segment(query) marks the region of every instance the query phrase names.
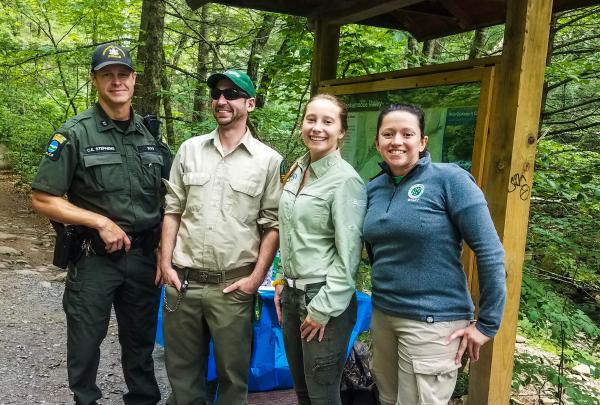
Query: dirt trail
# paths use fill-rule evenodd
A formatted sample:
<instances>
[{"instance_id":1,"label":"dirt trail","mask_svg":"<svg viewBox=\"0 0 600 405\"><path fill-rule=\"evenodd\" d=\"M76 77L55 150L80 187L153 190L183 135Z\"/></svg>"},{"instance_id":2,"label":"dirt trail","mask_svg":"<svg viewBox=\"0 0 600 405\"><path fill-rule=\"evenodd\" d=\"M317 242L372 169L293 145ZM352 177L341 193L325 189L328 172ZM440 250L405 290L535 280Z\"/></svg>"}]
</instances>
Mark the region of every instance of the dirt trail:
<instances>
[{"instance_id":1,"label":"dirt trail","mask_svg":"<svg viewBox=\"0 0 600 405\"><path fill-rule=\"evenodd\" d=\"M0 285L0 404L34 404L38 403L55 404L72 403L72 396L67 383L66 360L66 323L62 307L63 279L65 272L51 265L54 233L47 220L36 215L31 209L29 193L15 193L14 184L16 179L10 172L0 171L0 276L3 281ZM120 365L120 351L114 315L107 336L101 348L102 353L97 382L104 395L101 404L122 404L122 394L126 389ZM158 345L155 351L156 373L164 397L168 392L168 384L164 368L164 351Z\"/></svg>"}]
</instances>

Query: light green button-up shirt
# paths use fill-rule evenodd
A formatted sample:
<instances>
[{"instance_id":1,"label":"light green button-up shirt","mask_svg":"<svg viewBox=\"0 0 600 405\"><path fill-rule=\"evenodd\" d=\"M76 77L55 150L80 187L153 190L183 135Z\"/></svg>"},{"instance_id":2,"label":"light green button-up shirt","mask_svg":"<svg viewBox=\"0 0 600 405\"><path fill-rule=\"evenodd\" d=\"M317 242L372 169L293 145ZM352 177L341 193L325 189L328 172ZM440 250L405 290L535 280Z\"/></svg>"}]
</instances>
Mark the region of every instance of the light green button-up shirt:
<instances>
[{"instance_id":1,"label":"light green button-up shirt","mask_svg":"<svg viewBox=\"0 0 600 405\"><path fill-rule=\"evenodd\" d=\"M326 284L312 300L307 308L308 314L314 321L324 325L333 317L339 316L347 307L355 290L355 277L359 264L362 246L362 229L366 206L366 191L363 181L350 164L342 159L338 150L311 164L308 154L299 160L297 168L286 183L279 205L280 245L283 273L286 277L298 279L318 277L326 278ZM308 180L300 192L298 191L302 178L307 166L310 171Z\"/></svg>"}]
</instances>

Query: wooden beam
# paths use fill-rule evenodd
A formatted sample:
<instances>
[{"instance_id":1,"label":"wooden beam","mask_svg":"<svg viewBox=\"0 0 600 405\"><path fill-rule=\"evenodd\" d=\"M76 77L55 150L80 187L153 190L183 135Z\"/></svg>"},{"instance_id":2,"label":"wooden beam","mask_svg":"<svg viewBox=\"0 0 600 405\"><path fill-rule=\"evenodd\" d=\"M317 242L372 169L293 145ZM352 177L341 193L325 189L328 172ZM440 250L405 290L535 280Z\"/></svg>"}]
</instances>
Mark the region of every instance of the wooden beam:
<instances>
[{"instance_id":1,"label":"wooden beam","mask_svg":"<svg viewBox=\"0 0 600 405\"><path fill-rule=\"evenodd\" d=\"M434 73L447 73L453 71L477 67L493 66L500 63L500 56L489 57L434 65L430 65L407 69L354 77L321 81L320 86L339 86L349 84L382 80L387 80L405 77L428 75Z\"/></svg>"},{"instance_id":2,"label":"wooden beam","mask_svg":"<svg viewBox=\"0 0 600 405\"><path fill-rule=\"evenodd\" d=\"M501 328L495 339L483 347L480 360L471 366L468 405L493 404L508 404L510 399L514 354L522 276L522 267L524 256L538 127L552 7L552 0L508 0L503 53L498 75L493 119L486 149L487 154L483 187L495 225L506 250L507 292L507 301Z\"/></svg>"},{"instance_id":3,"label":"wooden beam","mask_svg":"<svg viewBox=\"0 0 600 405\"><path fill-rule=\"evenodd\" d=\"M371 0L360 1L349 8L338 11L338 8L334 9L329 5L316 9L314 13L315 17L324 18L328 24L342 25L351 23L355 23L366 19L381 15L400 8L409 6L420 2L423 0L394 0L380 1L376 4ZM329 13L333 17L326 17Z\"/></svg>"},{"instance_id":4,"label":"wooden beam","mask_svg":"<svg viewBox=\"0 0 600 405\"><path fill-rule=\"evenodd\" d=\"M489 68L475 68L471 70L463 70L448 72L437 73L428 75L407 77L392 78L367 82L359 82L336 86L321 86L319 90L333 95L356 94L386 91L413 88L421 88L434 86L476 82L481 81L483 76L488 73Z\"/></svg>"},{"instance_id":5,"label":"wooden beam","mask_svg":"<svg viewBox=\"0 0 600 405\"><path fill-rule=\"evenodd\" d=\"M469 27L473 26L472 19L469 14L461 5L458 1L454 0L444 0L443 6L455 16L458 22L458 24L463 30Z\"/></svg>"},{"instance_id":6,"label":"wooden beam","mask_svg":"<svg viewBox=\"0 0 600 405\"><path fill-rule=\"evenodd\" d=\"M322 80L335 79L337 71L337 64L339 52L339 48L340 26L327 24L322 20L316 20L315 25L315 36L311 68L311 95L316 94L319 84Z\"/></svg>"},{"instance_id":7,"label":"wooden beam","mask_svg":"<svg viewBox=\"0 0 600 405\"><path fill-rule=\"evenodd\" d=\"M186 2L188 5L192 10L196 10L205 4L210 2L210 0L186 0Z\"/></svg>"}]
</instances>

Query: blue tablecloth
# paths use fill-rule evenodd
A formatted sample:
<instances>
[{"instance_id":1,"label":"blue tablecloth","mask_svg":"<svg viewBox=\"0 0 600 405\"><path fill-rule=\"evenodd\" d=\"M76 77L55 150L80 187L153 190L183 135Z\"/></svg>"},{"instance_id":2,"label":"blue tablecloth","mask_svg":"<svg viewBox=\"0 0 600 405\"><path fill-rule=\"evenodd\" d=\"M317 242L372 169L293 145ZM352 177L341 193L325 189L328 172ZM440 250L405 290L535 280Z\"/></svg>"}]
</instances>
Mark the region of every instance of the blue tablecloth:
<instances>
[{"instance_id":1,"label":"blue tablecloth","mask_svg":"<svg viewBox=\"0 0 600 405\"><path fill-rule=\"evenodd\" d=\"M273 300L274 292L270 290L260 291L259 292L260 299L258 309L259 317L254 323L254 333L252 355L249 373L249 391L267 391L278 389L291 388L293 385L286 358L281 330L278 324ZM371 314L370 296L357 291L357 301L358 305L357 316L357 321L352 332L348 348L349 352L357 336L361 333L369 329ZM156 342L161 345L165 345L162 330L162 304L158 316L158 324ZM216 368L212 352L212 343L208 369L208 381L216 379Z\"/></svg>"}]
</instances>

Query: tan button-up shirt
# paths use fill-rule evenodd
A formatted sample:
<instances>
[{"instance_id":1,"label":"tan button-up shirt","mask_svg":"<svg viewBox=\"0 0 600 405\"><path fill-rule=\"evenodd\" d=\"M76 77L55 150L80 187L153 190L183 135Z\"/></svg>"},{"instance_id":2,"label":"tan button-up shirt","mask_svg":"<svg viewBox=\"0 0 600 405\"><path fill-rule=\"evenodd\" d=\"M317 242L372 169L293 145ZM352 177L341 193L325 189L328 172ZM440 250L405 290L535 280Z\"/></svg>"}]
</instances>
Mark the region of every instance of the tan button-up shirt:
<instances>
[{"instance_id":1,"label":"tan button-up shirt","mask_svg":"<svg viewBox=\"0 0 600 405\"><path fill-rule=\"evenodd\" d=\"M362 229L366 206L366 191L363 181L350 164L341 158L338 150L310 164L308 154L298 161L298 167L285 185L279 208L281 261L285 277L297 279L317 278L322 277L327 283L311 301L307 308L308 313L312 319L321 324L326 324L331 316L337 317L347 308L355 290L355 277L359 264L362 245ZM302 190L298 191L305 170L310 170L310 176ZM278 273L277 278L284 277Z\"/></svg>"},{"instance_id":2,"label":"tan button-up shirt","mask_svg":"<svg viewBox=\"0 0 600 405\"><path fill-rule=\"evenodd\" d=\"M261 229L278 228L278 204L281 193L279 168L282 158L277 152L254 138L248 130L234 150L228 152L223 150L216 128L212 133L189 139L182 144L173 162L169 180L165 182L168 192L166 196L166 214L181 214L181 220L173 256L173 264L183 267L212 269L220 271L240 267L257 261L261 236Z\"/></svg>"}]
</instances>

